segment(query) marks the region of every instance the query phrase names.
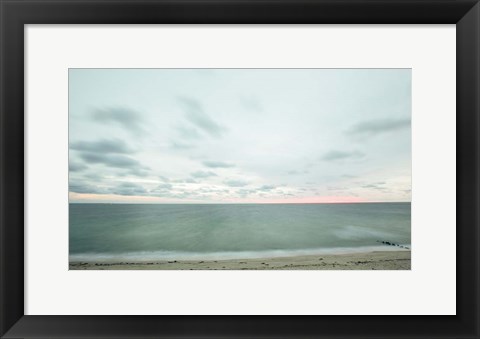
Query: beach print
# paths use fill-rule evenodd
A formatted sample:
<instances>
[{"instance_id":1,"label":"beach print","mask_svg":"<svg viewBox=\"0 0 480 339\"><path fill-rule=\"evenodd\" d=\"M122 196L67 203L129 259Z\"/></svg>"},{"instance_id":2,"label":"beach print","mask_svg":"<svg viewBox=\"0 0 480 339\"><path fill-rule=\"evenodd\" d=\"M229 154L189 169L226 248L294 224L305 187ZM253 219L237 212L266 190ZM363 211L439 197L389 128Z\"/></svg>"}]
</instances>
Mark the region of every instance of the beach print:
<instances>
[{"instance_id":1,"label":"beach print","mask_svg":"<svg viewBox=\"0 0 480 339\"><path fill-rule=\"evenodd\" d=\"M412 69L69 69L69 270L411 270L411 83Z\"/></svg>"}]
</instances>

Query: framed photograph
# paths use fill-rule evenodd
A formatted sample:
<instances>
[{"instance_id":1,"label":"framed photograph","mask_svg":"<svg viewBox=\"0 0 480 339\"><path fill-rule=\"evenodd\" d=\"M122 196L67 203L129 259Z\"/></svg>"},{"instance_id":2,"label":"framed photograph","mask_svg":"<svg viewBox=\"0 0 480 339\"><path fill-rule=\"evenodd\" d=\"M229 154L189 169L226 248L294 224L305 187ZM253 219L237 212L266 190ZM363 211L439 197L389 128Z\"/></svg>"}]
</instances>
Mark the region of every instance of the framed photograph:
<instances>
[{"instance_id":1,"label":"framed photograph","mask_svg":"<svg viewBox=\"0 0 480 339\"><path fill-rule=\"evenodd\" d=\"M69 269L74 270L363 270L410 270L411 186L411 69L211 69L69 69Z\"/></svg>"},{"instance_id":2,"label":"framed photograph","mask_svg":"<svg viewBox=\"0 0 480 339\"><path fill-rule=\"evenodd\" d=\"M6 338L161 337L312 337L479 338L478 120L480 7L476 1L446 2L404 1L299 1L106 1L1 1L1 235L1 336Z\"/></svg>"}]
</instances>

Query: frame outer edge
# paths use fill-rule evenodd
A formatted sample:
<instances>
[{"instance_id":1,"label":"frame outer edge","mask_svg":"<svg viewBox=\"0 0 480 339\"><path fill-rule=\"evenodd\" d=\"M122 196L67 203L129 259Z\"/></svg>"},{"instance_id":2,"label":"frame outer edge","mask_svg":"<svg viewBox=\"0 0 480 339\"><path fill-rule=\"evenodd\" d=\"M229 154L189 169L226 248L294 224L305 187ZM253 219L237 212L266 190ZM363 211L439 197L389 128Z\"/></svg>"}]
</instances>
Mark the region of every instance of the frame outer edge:
<instances>
[{"instance_id":1,"label":"frame outer edge","mask_svg":"<svg viewBox=\"0 0 480 339\"><path fill-rule=\"evenodd\" d=\"M4 3L0 0L0 300L5 300L6 293L5 282L5 275L4 271L5 265L5 245L4 222L4 199L3 195L4 179L4 170L3 166L4 150L3 148L4 144L3 140L4 132L4 98L5 96L3 83L4 81L3 75L4 63L4 31L3 22L4 24L3 15L4 11L3 9ZM2 302L0 306L0 337L5 333L7 328L6 319L6 305Z\"/></svg>"},{"instance_id":2,"label":"frame outer edge","mask_svg":"<svg viewBox=\"0 0 480 339\"><path fill-rule=\"evenodd\" d=\"M457 316L461 317L463 324L471 330L469 337L480 338L480 294L479 290L480 282L480 225L480 158L479 154L480 148L480 2L475 5L457 24L457 186L457 225L463 225L463 227L457 227ZM469 310L472 314L464 314L463 310ZM464 265L463 273L459 268ZM468 295L471 290L475 295ZM471 269L474 271L469 273L467 269Z\"/></svg>"},{"instance_id":3,"label":"frame outer edge","mask_svg":"<svg viewBox=\"0 0 480 339\"><path fill-rule=\"evenodd\" d=\"M23 253L23 219L19 220L20 214L23 218L23 206L16 206L21 199L23 203L23 182L19 177L24 175L23 167L24 159L15 159L15 152L23 148L23 132L21 136L14 134L21 130L18 126L24 117L14 116L23 111L23 103L7 96L22 88L24 84L23 71L19 75L17 71L18 62L23 65L23 60L15 60L11 55L21 50L23 57L24 45L19 46L23 41L23 20L21 12L6 10L13 2L0 0L0 153L0 300L0 336L17 336L21 326L29 316L23 316L23 297L19 299L18 294L19 287L11 284L20 277L24 278L23 267L14 266L23 261L23 254L16 259L11 256L20 252L17 245L21 243L21 249ZM478 3L457 23L457 52L461 25L467 31L461 54L466 61L460 73L457 66L457 81L468 78L472 88L457 89L457 100L463 98L462 107L457 103L457 109L474 113L470 118L464 116L465 134L457 146L466 146L467 150L457 153L464 155L462 164L456 167L463 170L457 173L457 191L460 186L465 197L473 199L469 201L457 201L457 211L467 212L464 223L468 224L473 222L472 230L460 234L465 242L469 244L470 250L467 254L474 254L468 263L476 272L464 275L474 280L458 279L457 290L464 287L476 293L467 297L468 305L463 305L467 309L472 310L472 314L463 314L462 320L469 331L465 328L457 338L479 338L479 316L480 296L478 284L480 280L479 260L479 210L478 206L480 193L479 152L480 146L480 101L479 96L480 86L480 7ZM47 332L39 333L37 335L50 336ZM474 53L468 57L464 54L468 51ZM457 243L457 255L462 253ZM22 229L12 230L14 224ZM19 192L18 182L22 183L21 192ZM457 54L457 65L462 61ZM6 35L7 28L14 29ZM55 1L64 4L69 1ZM13 161L5 162L13 156ZM12 121L12 125L5 126ZM457 131L457 138L461 135ZM464 177L458 179L459 174ZM5 55L7 50L10 56ZM23 292L23 283L20 290ZM476 28L470 32L471 27ZM14 325L19 319L19 323Z\"/></svg>"},{"instance_id":4,"label":"frame outer edge","mask_svg":"<svg viewBox=\"0 0 480 339\"><path fill-rule=\"evenodd\" d=\"M17 323L24 315L24 147L24 61L24 24L22 20L22 11L14 7L14 3L4 0L0 0L0 68L0 199L0 233L1 237L0 260L0 336L4 334Z\"/></svg>"}]
</instances>

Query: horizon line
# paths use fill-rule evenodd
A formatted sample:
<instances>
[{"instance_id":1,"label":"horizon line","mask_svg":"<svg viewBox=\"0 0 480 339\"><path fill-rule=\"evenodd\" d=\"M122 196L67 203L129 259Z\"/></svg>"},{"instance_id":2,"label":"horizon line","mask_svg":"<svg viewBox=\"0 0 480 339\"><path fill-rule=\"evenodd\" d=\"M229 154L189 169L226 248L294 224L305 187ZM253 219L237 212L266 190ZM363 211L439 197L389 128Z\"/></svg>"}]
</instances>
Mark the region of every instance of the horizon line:
<instances>
[{"instance_id":1,"label":"horizon line","mask_svg":"<svg viewBox=\"0 0 480 339\"><path fill-rule=\"evenodd\" d=\"M170 203L160 202L152 202L148 203L142 202L137 203L135 202L73 202L69 201L69 204L106 204L110 205L114 204L123 205L121 204L138 205L306 205L335 204L363 204L396 203L411 203L411 201L374 201L352 202L315 202L287 203L243 203L239 202L231 203L182 203L174 202Z\"/></svg>"}]
</instances>

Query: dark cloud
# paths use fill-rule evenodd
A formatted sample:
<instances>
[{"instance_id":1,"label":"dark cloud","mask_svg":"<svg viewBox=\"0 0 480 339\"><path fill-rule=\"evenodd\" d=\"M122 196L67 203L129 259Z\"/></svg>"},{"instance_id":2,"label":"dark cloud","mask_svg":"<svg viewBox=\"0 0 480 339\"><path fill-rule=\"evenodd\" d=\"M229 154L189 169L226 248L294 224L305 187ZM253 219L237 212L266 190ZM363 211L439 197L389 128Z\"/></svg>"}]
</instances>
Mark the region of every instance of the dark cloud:
<instances>
[{"instance_id":1,"label":"dark cloud","mask_svg":"<svg viewBox=\"0 0 480 339\"><path fill-rule=\"evenodd\" d=\"M355 160L363 158L365 154L359 151L341 151L333 150L324 154L321 159L325 161L329 161L348 160Z\"/></svg>"},{"instance_id":2,"label":"dark cloud","mask_svg":"<svg viewBox=\"0 0 480 339\"><path fill-rule=\"evenodd\" d=\"M103 179L103 176L98 174L99 173L87 173L89 174L85 174L84 177L90 179L100 181Z\"/></svg>"},{"instance_id":3,"label":"dark cloud","mask_svg":"<svg viewBox=\"0 0 480 339\"><path fill-rule=\"evenodd\" d=\"M109 191L113 194L117 195L134 196L139 196L144 195L148 193L146 189L142 186L138 184L129 182L124 182L111 189L110 187Z\"/></svg>"},{"instance_id":4,"label":"dark cloud","mask_svg":"<svg viewBox=\"0 0 480 339\"><path fill-rule=\"evenodd\" d=\"M148 194L148 191L144 187L139 184L130 182L123 182L113 187L105 187L105 184L99 185L94 185L85 183L81 181L71 181L69 187L70 192L85 194L109 194L131 196L144 196Z\"/></svg>"},{"instance_id":5,"label":"dark cloud","mask_svg":"<svg viewBox=\"0 0 480 339\"><path fill-rule=\"evenodd\" d=\"M80 141L71 143L70 148L81 153L78 155L86 162L90 164L102 164L112 168L126 169L127 171L118 173L119 176L132 175L143 177L148 175L148 168L142 165L136 160L123 154L130 154L134 152L123 140L117 139L103 139L95 141Z\"/></svg>"},{"instance_id":6,"label":"dark cloud","mask_svg":"<svg viewBox=\"0 0 480 339\"><path fill-rule=\"evenodd\" d=\"M187 192L182 192L180 193L170 194L170 197L176 199L182 199L196 197L194 194L191 194Z\"/></svg>"},{"instance_id":7,"label":"dark cloud","mask_svg":"<svg viewBox=\"0 0 480 339\"><path fill-rule=\"evenodd\" d=\"M191 173L191 176L195 178L206 178L214 176L217 176L217 174L213 172L209 171L198 171Z\"/></svg>"},{"instance_id":8,"label":"dark cloud","mask_svg":"<svg viewBox=\"0 0 480 339\"><path fill-rule=\"evenodd\" d=\"M151 173L146 169L148 168L145 167L141 168L133 168L129 170L124 174L128 175L132 175L140 177L145 177L149 175Z\"/></svg>"},{"instance_id":9,"label":"dark cloud","mask_svg":"<svg viewBox=\"0 0 480 339\"><path fill-rule=\"evenodd\" d=\"M206 114L201 104L197 101L193 99L189 98L181 98L179 99L182 104L185 110L185 116L188 121L196 127L205 133L213 137L218 138L222 136L225 132L225 128L217 123Z\"/></svg>"},{"instance_id":10,"label":"dark cloud","mask_svg":"<svg viewBox=\"0 0 480 339\"><path fill-rule=\"evenodd\" d=\"M108 190L100 186L89 184L79 181L71 181L69 184L69 191L71 192L83 194L104 194L108 193Z\"/></svg>"},{"instance_id":11,"label":"dark cloud","mask_svg":"<svg viewBox=\"0 0 480 339\"><path fill-rule=\"evenodd\" d=\"M245 197L252 194L256 194L257 192L256 190L248 189L241 189L237 190L237 192L241 197Z\"/></svg>"},{"instance_id":12,"label":"dark cloud","mask_svg":"<svg viewBox=\"0 0 480 339\"><path fill-rule=\"evenodd\" d=\"M247 182L243 180L229 180L224 182L225 184L231 187L243 187L248 185L248 182Z\"/></svg>"},{"instance_id":13,"label":"dark cloud","mask_svg":"<svg viewBox=\"0 0 480 339\"><path fill-rule=\"evenodd\" d=\"M199 182L191 178L187 178L185 179L181 179L173 180L174 183L197 183Z\"/></svg>"},{"instance_id":14,"label":"dark cloud","mask_svg":"<svg viewBox=\"0 0 480 339\"><path fill-rule=\"evenodd\" d=\"M167 198L185 198L189 195L188 194L187 192L176 193L172 192L173 188L173 185L166 183L161 183L156 187L152 189L149 191L149 195L152 196Z\"/></svg>"},{"instance_id":15,"label":"dark cloud","mask_svg":"<svg viewBox=\"0 0 480 339\"><path fill-rule=\"evenodd\" d=\"M78 172L82 171L86 169L88 169L88 165L87 167L85 164L77 162L71 159L69 161L69 171L72 172Z\"/></svg>"},{"instance_id":16,"label":"dark cloud","mask_svg":"<svg viewBox=\"0 0 480 339\"><path fill-rule=\"evenodd\" d=\"M133 150L128 147L126 143L122 140L118 139L113 139L109 140L105 139L94 141L79 141L70 143L69 147L74 150L91 152L100 153L105 153L103 154L111 153L128 154L133 153Z\"/></svg>"},{"instance_id":17,"label":"dark cloud","mask_svg":"<svg viewBox=\"0 0 480 339\"><path fill-rule=\"evenodd\" d=\"M127 156L114 154L107 154L105 155L93 153L83 152L79 155L85 162L93 164L102 164L110 167L119 168L126 168L134 170L137 169L142 169L146 170L147 168L141 165L137 160Z\"/></svg>"},{"instance_id":18,"label":"dark cloud","mask_svg":"<svg viewBox=\"0 0 480 339\"><path fill-rule=\"evenodd\" d=\"M95 121L107 124L115 123L123 128L127 131L136 136L142 136L145 132L144 123L139 114L133 110L125 108L119 107L115 107L117 108L99 109L95 110L92 116Z\"/></svg>"},{"instance_id":19,"label":"dark cloud","mask_svg":"<svg viewBox=\"0 0 480 339\"><path fill-rule=\"evenodd\" d=\"M172 185L168 183L161 183L163 184L159 184L157 187L157 189L168 189L168 190L172 189Z\"/></svg>"},{"instance_id":20,"label":"dark cloud","mask_svg":"<svg viewBox=\"0 0 480 339\"><path fill-rule=\"evenodd\" d=\"M348 132L350 135L362 137L367 137L372 136L383 133L393 131L404 129L410 127L411 123L410 119L381 119L375 120L365 121L357 124L352 127Z\"/></svg>"},{"instance_id":21,"label":"dark cloud","mask_svg":"<svg viewBox=\"0 0 480 339\"><path fill-rule=\"evenodd\" d=\"M362 188L370 189L381 190L381 191L386 190L386 187L383 186L387 183L383 182L377 182L368 184L362 186Z\"/></svg>"},{"instance_id":22,"label":"dark cloud","mask_svg":"<svg viewBox=\"0 0 480 339\"><path fill-rule=\"evenodd\" d=\"M190 198L198 198L198 192L190 192L186 191L180 192L175 192L171 190L173 190L173 186L169 184L160 184L155 188L149 191L149 195L158 197L169 198L179 199Z\"/></svg>"},{"instance_id":23,"label":"dark cloud","mask_svg":"<svg viewBox=\"0 0 480 339\"><path fill-rule=\"evenodd\" d=\"M218 161L204 161L203 164L204 165L207 167L214 168L227 168L234 167L234 165L229 163Z\"/></svg>"},{"instance_id":24,"label":"dark cloud","mask_svg":"<svg viewBox=\"0 0 480 339\"><path fill-rule=\"evenodd\" d=\"M271 185L264 185L260 187L259 190L262 191L270 191L278 187Z\"/></svg>"}]
</instances>

